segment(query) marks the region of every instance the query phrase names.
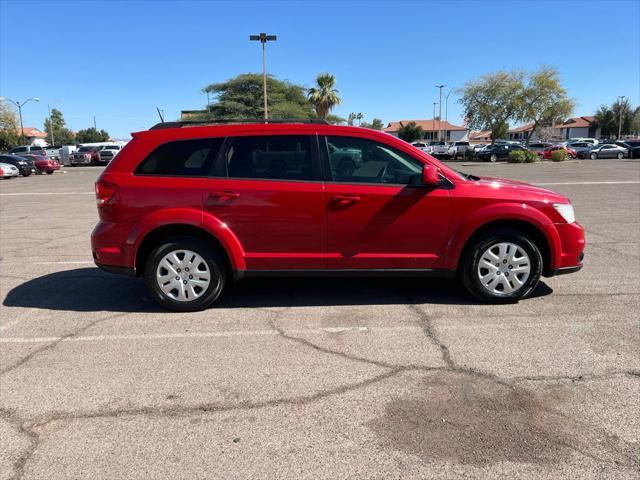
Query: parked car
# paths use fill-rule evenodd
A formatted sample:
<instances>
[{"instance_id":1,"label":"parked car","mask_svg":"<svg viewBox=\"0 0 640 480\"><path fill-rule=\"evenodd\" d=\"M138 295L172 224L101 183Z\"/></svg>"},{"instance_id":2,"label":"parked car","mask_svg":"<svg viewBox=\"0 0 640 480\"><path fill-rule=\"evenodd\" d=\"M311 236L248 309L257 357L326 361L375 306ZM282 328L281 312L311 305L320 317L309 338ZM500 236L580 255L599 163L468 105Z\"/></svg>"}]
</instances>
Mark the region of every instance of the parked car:
<instances>
[{"instance_id":1,"label":"parked car","mask_svg":"<svg viewBox=\"0 0 640 480\"><path fill-rule=\"evenodd\" d=\"M576 221L570 201L563 195L520 182L475 176L457 172L398 138L368 129L311 123L210 125L182 128L179 122L132 134L133 138L104 170L96 183L96 199L100 220L92 234L92 252L96 265L108 271L143 277L153 298L166 308L182 311L202 310L216 301L231 280L260 275L345 275L414 274L458 276L468 291L483 301L503 303L525 298L535 289L540 277L580 270L583 258L584 230ZM329 143L339 150L360 152L362 164L348 175L339 175L329 150ZM262 153L271 151L300 153L300 160L283 170L275 155L270 162L257 161Z\"/></svg>"},{"instance_id":2,"label":"parked car","mask_svg":"<svg viewBox=\"0 0 640 480\"><path fill-rule=\"evenodd\" d=\"M567 152L568 157L572 158L576 158L577 154L576 151L568 147L560 145L553 145L538 153L539 156L545 159L551 159L553 152L559 150L563 150Z\"/></svg>"},{"instance_id":3,"label":"parked car","mask_svg":"<svg viewBox=\"0 0 640 480\"><path fill-rule=\"evenodd\" d=\"M487 147L477 154L477 158L482 161L486 161L495 162L499 160L506 160L508 157L510 152L518 150L527 150L526 148L520 145L509 143L511 144L495 144L492 146Z\"/></svg>"},{"instance_id":4,"label":"parked car","mask_svg":"<svg viewBox=\"0 0 640 480\"><path fill-rule=\"evenodd\" d=\"M459 156L464 157L467 151L471 149L470 145L468 141L456 141L451 144L448 151L449 157L455 160Z\"/></svg>"},{"instance_id":5,"label":"parked car","mask_svg":"<svg viewBox=\"0 0 640 480\"><path fill-rule=\"evenodd\" d=\"M592 159L605 158L616 158L621 159L626 156L626 149L614 144L598 144L590 149L577 152L579 158L588 158Z\"/></svg>"},{"instance_id":6,"label":"parked car","mask_svg":"<svg viewBox=\"0 0 640 480\"><path fill-rule=\"evenodd\" d=\"M36 168L33 161L31 159L11 154L0 155L0 162L10 164L14 166L18 169L20 175L26 177L36 172Z\"/></svg>"},{"instance_id":7,"label":"parked car","mask_svg":"<svg viewBox=\"0 0 640 480\"><path fill-rule=\"evenodd\" d=\"M47 158L43 156L35 155L25 155L25 158L32 158L36 168L38 174L43 174L41 173L52 174L56 171L60 169L60 165L58 161Z\"/></svg>"},{"instance_id":8,"label":"parked car","mask_svg":"<svg viewBox=\"0 0 640 480\"><path fill-rule=\"evenodd\" d=\"M80 146L75 152L71 153L69 157L71 166L84 165L94 165L100 162L100 155L99 153L102 147L88 146Z\"/></svg>"},{"instance_id":9,"label":"parked car","mask_svg":"<svg viewBox=\"0 0 640 480\"><path fill-rule=\"evenodd\" d=\"M530 142L528 146L529 149L538 153L542 152L548 148L554 145L554 144L547 142Z\"/></svg>"},{"instance_id":10,"label":"parked car","mask_svg":"<svg viewBox=\"0 0 640 480\"><path fill-rule=\"evenodd\" d=\"M29 154L45 156L46 154L45 148L43 146L35 145L24 145L22 146L18 146L11 149L7 153L16 155Z\"/></svg>"},{"instance_id":11,"label":"parked car","mask_svg":"<svg viewBox=\"0 0 640 480\"><path fill-rule=\"evenodd\" d=\"M600 143L603 143L598 140L594 138L582 137L574 137L567 139L566 143L568 144L580 142L591 143L589 144L596 145Z\"/></svg>"},{"instance_id":12,"label":"parked car","mask_svg":"<svg viewBox=\"0 0 640 480\"><path fill-rule=\"evenodd\" d=\"M640 158L640 140L626 140L622 142L616 142L617 145L622 146L627 149L627 156L630 158Z\"/></svg>"},{"instance_id":13,"label":"parked car","mask_svg":"<svg viewBox=\"0 0 640 480\"><path fill-rule=\"evenodd\" d=\"M2 178L6 179L10 179L19 176L19 170L13 165L6 163L0 163L0 169L2 177Z\"/></svg>"},{"instance_id":14,"label":"parked car","mask_svg":"<svg viewBox=\"0 0 640 480\"><path fill-rule=\"evenodd\" d=\"M99 155L100 163L104 164L108 164L119 152L121 148L121 145L106 145L99 151Z\"/></svg>"},{"instance_id":15,"label":"parked car","mask_svg":"<svg viewBox=\"0 0 640 480\"><path fill-rule=\"evenodd\" d=\"M431 149L429 153L437 158L449 157L449 149L450 145L446 142L442 141L432 141L428 144Z\"/></svg>"}]
</instances>

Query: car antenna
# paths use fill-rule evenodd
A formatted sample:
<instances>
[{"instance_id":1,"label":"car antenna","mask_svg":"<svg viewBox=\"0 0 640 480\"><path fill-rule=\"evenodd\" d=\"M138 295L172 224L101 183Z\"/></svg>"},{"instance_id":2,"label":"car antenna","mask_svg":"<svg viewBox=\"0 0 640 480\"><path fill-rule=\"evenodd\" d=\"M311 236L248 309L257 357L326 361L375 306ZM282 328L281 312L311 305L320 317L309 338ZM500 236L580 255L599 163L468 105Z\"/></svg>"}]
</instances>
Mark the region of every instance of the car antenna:
<instances>
[{"instance_id":1,"label":"car antenna","mask_svg":"<svg viewBox=\"0 0 640 480\"><path fill-rule=\"evenodd\" d=\"M161 121L161 123L165 123L163 115L163 110L162 110L158 108L160 107L156 106L157 111Z\"/></svg>"}]
</instances>

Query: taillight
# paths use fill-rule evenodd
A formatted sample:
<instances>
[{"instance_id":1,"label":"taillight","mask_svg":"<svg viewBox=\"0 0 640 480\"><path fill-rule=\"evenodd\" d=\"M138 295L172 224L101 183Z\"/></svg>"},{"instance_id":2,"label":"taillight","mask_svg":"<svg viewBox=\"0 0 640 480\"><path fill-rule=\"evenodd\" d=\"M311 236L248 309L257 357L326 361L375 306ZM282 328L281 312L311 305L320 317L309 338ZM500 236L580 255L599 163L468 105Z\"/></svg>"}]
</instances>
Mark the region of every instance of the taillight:
<instances>
[{"instance_id":1,"label":"taillight","mask_svg":"<svg viewBox=\"0 0 640 480\"><path fill-rule=\"evenodd\" d=\"M103 206L109 202L116 192L118 187L111 183L103 181L98 181L95 185L96 198L97 206L99 207Z\"/></svg>"}]
</instances>

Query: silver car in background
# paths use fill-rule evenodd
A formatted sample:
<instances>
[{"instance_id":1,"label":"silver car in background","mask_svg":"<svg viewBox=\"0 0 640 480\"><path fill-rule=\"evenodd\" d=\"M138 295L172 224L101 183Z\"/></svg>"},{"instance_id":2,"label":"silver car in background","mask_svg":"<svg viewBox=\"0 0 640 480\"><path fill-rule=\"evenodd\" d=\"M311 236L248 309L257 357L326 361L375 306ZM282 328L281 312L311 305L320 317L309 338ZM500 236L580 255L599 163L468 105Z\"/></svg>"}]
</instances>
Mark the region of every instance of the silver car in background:
<instances>
[{"instance_id":1,"label":"silver car in background","mask_svg":"<svg viewBox=\"0 0 640 480\"><path fill-rule=\"evenodd\" d=\"M0 169L2 172L2 178L6 179L10 179L19 176L19 172L18 168L10 164L4 163L0 163Z\"/></svg>"},{"instance_id":2,"label":"silver car in background","mask_svg":"<svg viewBox=\"0 0 640 480\"><path fill-rule=\"evenodd\" d=\"M577 154L578 158L589 158L593 160L601 158L616 158L621 159L627 156L627 149L614 144L598 144L587 150L578 151Z\"/></svg>"}]
</instances>

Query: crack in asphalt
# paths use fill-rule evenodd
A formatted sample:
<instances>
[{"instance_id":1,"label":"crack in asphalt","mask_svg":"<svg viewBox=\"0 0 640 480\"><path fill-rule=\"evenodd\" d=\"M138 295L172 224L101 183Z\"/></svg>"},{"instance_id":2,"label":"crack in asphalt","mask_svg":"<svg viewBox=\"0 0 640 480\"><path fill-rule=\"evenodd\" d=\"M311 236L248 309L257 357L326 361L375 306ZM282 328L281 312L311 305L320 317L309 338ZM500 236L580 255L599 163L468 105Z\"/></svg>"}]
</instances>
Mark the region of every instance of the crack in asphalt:
<instances>
[{"instance_id":1,"label":"crack in asphalt","mask_svg":"<svg viewBox=\"0 0 640 480\"><path fill-rule=\"evenodd\" d=\"M277 322L293 305L278 311L262 309L274 314L274 318L267 321L269 325L282 338L324 354L337 356L346 360L375 366L387 371L363 380L320 391L309 395L301 395L254 402L244 401L234 403L214 402L188 406L122 408L80 412L52 412L46 416L27 421L18 418L14 412L0 409L0 418L6 419L21 433L27 436L30 442L29 448L14 462L14 479L18 480L23 476L25 467L40 445L41 441L36 429L55 421L67 421L131 416L168 417L181 417L209 413L216 413L232 411L243 411L288 405L306 405L323 399L361 389L410 371L458 373L472 377L495 382L514 391L522 391L516 383L528 381L569 381L573 382L608 378L623 374L640 378L640 372L635 370L611 372L604 375L549 376L525 376L506 379L487 372L456 364L447 345L438 336L431 319L426 312L418 307L413 299L409 299L409 307L421 326L425 336L439 351L445 367L432 367L417 365L399 365L349 354L318 345L304 338L289 335ZM0 375L10 372L24 364L40 353L53 349L62 341L77 336L99 323L128 314L128 312L122 312L92 322L31 353L12 366L0 371ZM568 443L561 442L561 445L571 449L582 455L603 463L614 463ZM623 452L615 445L611 444L610 449L628 458L631 465L635 465L638 460ZM601 431L605 438L610 437L607 432ZM591 427L591 431L599 431L596 427ZM560 413L553 409L554 414Z\"/></svg>"}]
</instances>

